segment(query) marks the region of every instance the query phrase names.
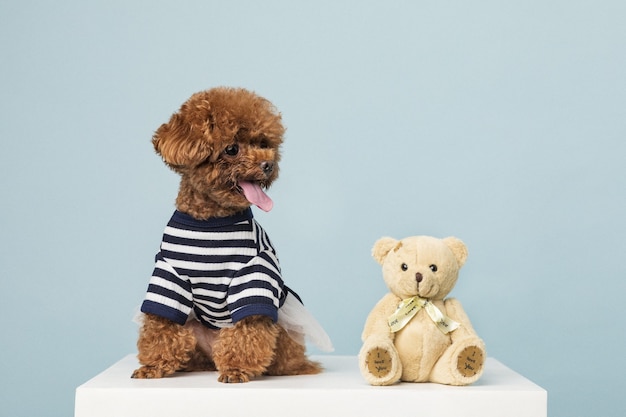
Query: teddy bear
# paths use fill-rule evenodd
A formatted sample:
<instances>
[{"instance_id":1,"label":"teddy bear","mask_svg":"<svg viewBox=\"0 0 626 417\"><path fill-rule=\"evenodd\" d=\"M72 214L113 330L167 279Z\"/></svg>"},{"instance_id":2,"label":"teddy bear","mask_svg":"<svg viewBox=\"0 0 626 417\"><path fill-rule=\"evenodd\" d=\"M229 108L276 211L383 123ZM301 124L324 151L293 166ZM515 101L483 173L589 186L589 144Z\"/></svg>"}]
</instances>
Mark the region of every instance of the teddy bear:
<instances>
[{"instance_id":1,"label":"teddy bear","mask_svg":"<svg viewBox=\"0 0 626 417\"><path fill-rule=\"evenodd\" d=\"M372 250L372 256L382 267L383 278L390 291L375 306L367 318L362 335L363 344L358 356L360 370L366 381L373 385L391 385L399 381L414 382L430 382L458 386L471 384L479 379L483 372L486 355L484 342L477 336L460 302L454 298L446 298L457 281L460 270L469 255L466 246L460 239L454 237L438 238L427 236L414 236L398 240L385 236L376 242Z\"/></svg>"}]
</instances>

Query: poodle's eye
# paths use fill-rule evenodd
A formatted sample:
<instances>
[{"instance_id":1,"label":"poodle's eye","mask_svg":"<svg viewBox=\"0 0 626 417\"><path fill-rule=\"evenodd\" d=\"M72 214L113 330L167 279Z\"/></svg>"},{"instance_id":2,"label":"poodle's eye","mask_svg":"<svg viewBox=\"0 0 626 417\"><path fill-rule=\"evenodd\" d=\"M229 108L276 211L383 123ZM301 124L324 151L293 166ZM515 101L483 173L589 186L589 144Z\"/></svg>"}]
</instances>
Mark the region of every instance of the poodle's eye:
<instances>
[{"instance_id":1,"label":"poodle's eye","mask_svg":"<svg viewBox=\"0 0 626 417\"><path fill-rule=\"evenodd\" d=\"M401 266L402 271L407 271L408 269L408 265L406 263L402 263Z\"/></svg>"},{"instance_id":2,"label":"poodle's eye","mask_svg":"<svg viewBox=\"0 0 626 417\"><path fill-rule=\"evenodd\" d=\"M230 156L234 156L238 154L239 150L239 148L237 144L234 144L227 146L224 152L228 155Z\"/></svg>"},{"instance_id":3,"label":"poodle's eye","mask_svg":"<svg viewBox=\"0 0 626 417\"><path fill-rule=\"evenodd\" d=\"M438 269L436 265L433 264L428 267L430 268L432 272L437 272Z\"/></svg>"},{"instance_id":4,"label":"poodle's eye","mask_svg":"<svg viewBox=\"0 0 626 417\"><path fill-rule=\"evenodd\" d=\"M260 148L263 149L267 149L269 146L268 142L266 140L262 140L259 145Z\"/></svg>"}]
</instances>

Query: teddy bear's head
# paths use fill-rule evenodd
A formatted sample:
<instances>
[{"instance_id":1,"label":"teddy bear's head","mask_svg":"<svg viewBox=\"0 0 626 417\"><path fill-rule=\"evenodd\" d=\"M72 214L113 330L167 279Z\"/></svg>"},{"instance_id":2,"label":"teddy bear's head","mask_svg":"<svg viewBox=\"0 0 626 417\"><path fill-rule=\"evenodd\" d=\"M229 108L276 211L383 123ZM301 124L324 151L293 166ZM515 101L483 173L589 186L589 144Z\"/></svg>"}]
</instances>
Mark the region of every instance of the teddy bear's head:
<instances>
[{"instance_id":1,"label":"teddy bear's head","mask_svg":"<svg viewBox=\"0 0 626 417\"><path fill-rule=\"evenodd\" d=\"M379 239L375 244L372 251L372 255L382 266L384 280L392 293L403 299L415 296L430 299L442 299L447 296L454 286L457 280L459 271L467 259L467 248L462 241L454 237L449 237L442 239L426 236L416 236L398 240L387 237Z\"/></svg>"}]
</instances>

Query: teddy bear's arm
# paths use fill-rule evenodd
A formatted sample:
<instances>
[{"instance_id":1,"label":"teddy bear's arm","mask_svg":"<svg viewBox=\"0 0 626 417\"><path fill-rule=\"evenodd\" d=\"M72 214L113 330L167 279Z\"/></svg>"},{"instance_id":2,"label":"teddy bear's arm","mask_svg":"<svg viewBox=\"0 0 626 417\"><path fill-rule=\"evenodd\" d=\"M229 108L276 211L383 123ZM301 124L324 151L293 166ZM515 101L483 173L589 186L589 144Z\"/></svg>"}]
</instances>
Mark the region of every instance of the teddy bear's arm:
<instances>
[{"instance_id":1,"label":"teddy bear's arm","mask_svg":"<svg viewBox=\"0 0 626 417\"><path fill-rule=\"evenodd\" d=\"M472 336L472 337L476 336L476 332L472 326L470 321L461 304L456 298L447 298L444 304L447 315L453 320L461 324L456 330L450 333L453 341L466 338Z\"/></svg>"},{"instance_id":2,"label":"teddy bear's arm","mask_svg":"<svg viewBox=\"0 0 626 417\"><path fill-rule=\"evenodd\" d=\"M384 337L393 340L395 334L391 332L388 322L388 319L396 310L401 300L390 292L377 303L371 311L366 321L362 335L362 341L364 341L371 336Z\"/></svg>"}]
</instances>

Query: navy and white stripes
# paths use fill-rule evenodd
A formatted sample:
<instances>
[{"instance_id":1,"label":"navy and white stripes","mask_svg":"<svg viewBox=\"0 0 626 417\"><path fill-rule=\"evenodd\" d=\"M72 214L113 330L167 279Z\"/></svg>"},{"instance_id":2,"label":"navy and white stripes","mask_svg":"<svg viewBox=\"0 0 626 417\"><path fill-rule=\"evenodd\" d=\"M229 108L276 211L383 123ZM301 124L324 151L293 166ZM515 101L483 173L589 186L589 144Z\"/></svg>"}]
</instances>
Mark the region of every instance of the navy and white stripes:
<instances>
[{"instance_id":1,"label":"navy and white stripes","mask_svg":"<svg viewBox=\"0 0 626 417\"><path fill-rule=\"evenodd\" d=\"M277 321L277 310L285 300L287 289L282 280L279 264L275 251L266 233L253 218L252 211L249 209L239 214L228 217L200 221L176 210L165 229L160 251L156 256L156 262L146 297L141 308L142 312L161 316L183 325L193 310L200 321L211 328L224 328L250 315L266 315Z\"/></svg>"}]
</instances>

